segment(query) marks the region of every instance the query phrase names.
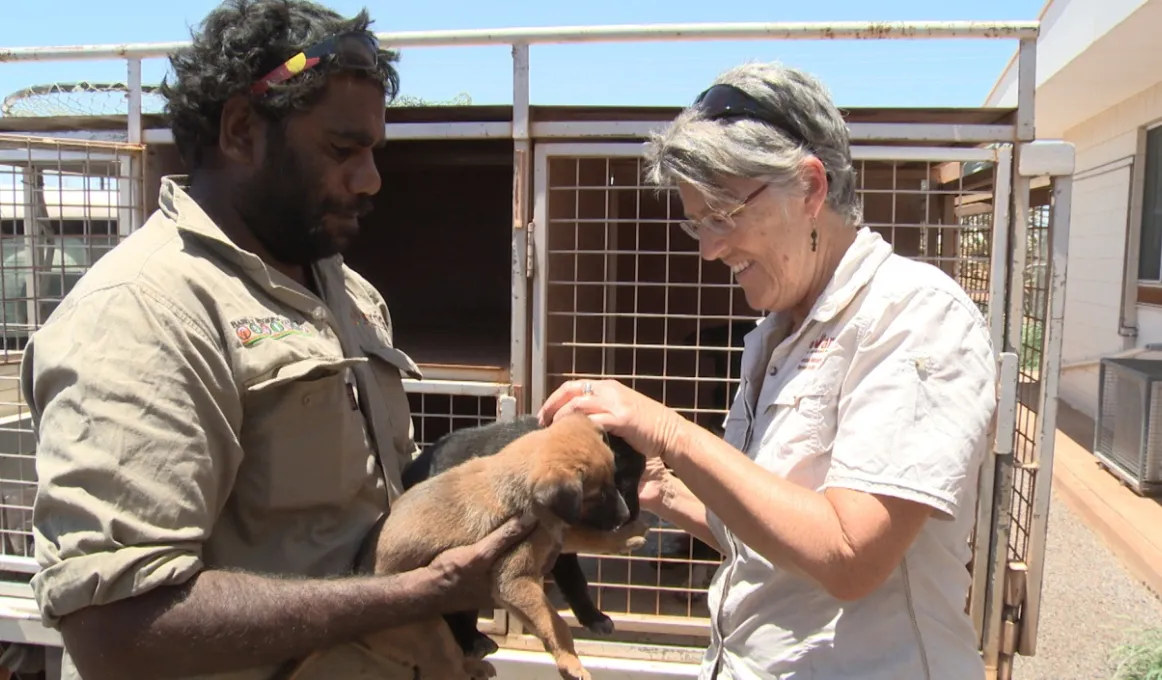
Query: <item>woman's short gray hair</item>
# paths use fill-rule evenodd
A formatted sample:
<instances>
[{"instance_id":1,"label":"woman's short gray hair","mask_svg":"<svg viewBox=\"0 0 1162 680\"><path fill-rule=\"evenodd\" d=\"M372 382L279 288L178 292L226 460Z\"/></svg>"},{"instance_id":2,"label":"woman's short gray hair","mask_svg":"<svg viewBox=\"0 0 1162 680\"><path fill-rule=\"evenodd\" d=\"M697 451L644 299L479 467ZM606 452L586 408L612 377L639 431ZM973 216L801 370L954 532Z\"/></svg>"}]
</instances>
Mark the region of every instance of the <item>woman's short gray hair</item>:
<instances>
[{"instance_id":1,"label":"woman's short gray hair","mask_svg":"<svg viewBox=\"0 0 1162 680\"><path fill-rule=\"evenodd\" d=\"M830 178L826 204L850 224L858 225L862 219L860 203L856 195L856 174L852 164L848 131L845 122L822 83L807 73L776 63L746 63L722 73L713 83L735 86L764 106L776 110L797 129L790 135L760 121L744 118L724 122L705 119L697 107L686 108L666 129L651 135L646 152L646 180L660 186L671 186L680 181L690 184L710 199L725 202L730 199L720 181L731 176L764 179L781 191L801 192L805 189L798 170L802 161L813 155L821 161ZM800 135L810 144L810 149L793 139L794 134Z\"/></svg>"}]
</instances>

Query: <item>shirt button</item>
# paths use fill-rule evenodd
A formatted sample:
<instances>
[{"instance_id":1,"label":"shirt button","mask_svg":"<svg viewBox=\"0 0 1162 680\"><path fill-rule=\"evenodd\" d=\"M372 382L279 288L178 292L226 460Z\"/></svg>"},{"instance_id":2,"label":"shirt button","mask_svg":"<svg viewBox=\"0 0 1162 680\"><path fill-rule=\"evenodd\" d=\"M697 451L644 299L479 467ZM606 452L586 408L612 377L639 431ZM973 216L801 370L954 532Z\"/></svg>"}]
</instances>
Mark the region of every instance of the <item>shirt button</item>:
<instances>
[{"instance_id":1,"label":"shirt button","mask_svg":"<svg viewBox=\"0 0 1162 680\"><path fill-rule=\"evenodd\" d=\"M773 376L777 375L778 371L778 367L771 367L769 370L769 376Z\"/></svg>"},{"instance_id":2,"label":"shirt button","mask_svg":"<svg viewBox=\"0 0 1162 680\"><path fill-rule=\"evenodd\" d=\"M319 307L312 310L311 314L312 318L317 321L321 321L326 318L326 313L323 308Z\"/></svg>"},{"instance_id":3,"label":"shirt button","mask_svg":"<svg viewBox=\"0 0 1162 680\"><path fill-rule=\"evenodd\" d=\"M309 406L312 400L310 395L304 395L302 398L302 404L305 406Z\"/></svg>"}]
</instances>

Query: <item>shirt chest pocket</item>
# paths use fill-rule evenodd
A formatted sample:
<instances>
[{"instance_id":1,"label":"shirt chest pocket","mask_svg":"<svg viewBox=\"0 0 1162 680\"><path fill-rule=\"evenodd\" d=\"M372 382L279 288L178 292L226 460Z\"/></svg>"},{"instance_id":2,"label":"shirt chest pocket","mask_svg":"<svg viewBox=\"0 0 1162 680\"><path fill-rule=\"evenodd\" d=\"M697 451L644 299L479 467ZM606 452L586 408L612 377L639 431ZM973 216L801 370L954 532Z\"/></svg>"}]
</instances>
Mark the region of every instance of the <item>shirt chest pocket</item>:
<instances>
[{"instance_id":1,"label":"shirt chest pocket","mask_svg":"<svg viewBox=\"0 0 1162 680\"><path fill-rule=\"evenodd\" d=\"M839 384L831 372L821 367L809 371L801 370L769 395L764 394L759 417L765 422L757 460L777 469L789 478L799 477L799 482L810 482L816 475L810 471L825 466L835 437Z\"/></svg>"},{"instance_id":2,"label":"shirt chest pocket","mask_svg":"<svg viewBox=\"0 0 1162 680\"><path fill-rule=\"evenodd\" d=\"M352 368L365 359L353 358L310 358L293 360L277 368L272 377L263 377L246 386L245 413L241 435L245 456L238 481L256 501L272 509L290 510L342 505L351 499L368 479L371 452L362 414L357 405Z\"/></svg>"}]
</instances>

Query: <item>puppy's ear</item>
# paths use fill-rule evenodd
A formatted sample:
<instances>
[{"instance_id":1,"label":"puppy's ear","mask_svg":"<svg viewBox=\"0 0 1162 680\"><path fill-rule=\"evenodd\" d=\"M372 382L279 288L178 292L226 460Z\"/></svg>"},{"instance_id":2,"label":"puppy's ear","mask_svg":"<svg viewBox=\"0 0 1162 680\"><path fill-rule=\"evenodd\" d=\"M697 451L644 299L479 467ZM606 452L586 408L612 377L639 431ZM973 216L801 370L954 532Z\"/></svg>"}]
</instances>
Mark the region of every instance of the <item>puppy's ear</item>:
<instances>
[{"instance_id":1,"label":"puppy's ear","mask_svg":"<svg viewBox=\"0 0 1162 680\"><path fill-rule=\"evenodd\" d=\"M568 524L578 524L581 519L583 493L582 482L579 477L568 478L562 475L550 475L537 482L534 488L534 499L536 503L548 509Z\"/></svg>"}]
</instances>

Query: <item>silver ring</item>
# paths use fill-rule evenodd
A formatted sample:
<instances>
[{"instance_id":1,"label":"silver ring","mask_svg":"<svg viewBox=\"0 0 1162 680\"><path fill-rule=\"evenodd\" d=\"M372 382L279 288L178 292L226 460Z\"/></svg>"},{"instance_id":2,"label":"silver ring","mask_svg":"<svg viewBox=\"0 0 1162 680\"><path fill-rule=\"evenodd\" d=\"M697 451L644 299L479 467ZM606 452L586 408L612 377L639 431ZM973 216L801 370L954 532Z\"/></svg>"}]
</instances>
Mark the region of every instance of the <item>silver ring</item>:
<instances>
[{"instance_id":1,"label":"silver ring","mask_svg":"<svg viewBox=\"0 0 1162 680\"><path fill-rule=\"evenodd\" d=\"M591 382L587 381L583 383L582 390L582 394L588 395L593 393L593 388Z\"/></svg>"}]
</instances>

